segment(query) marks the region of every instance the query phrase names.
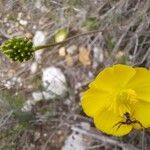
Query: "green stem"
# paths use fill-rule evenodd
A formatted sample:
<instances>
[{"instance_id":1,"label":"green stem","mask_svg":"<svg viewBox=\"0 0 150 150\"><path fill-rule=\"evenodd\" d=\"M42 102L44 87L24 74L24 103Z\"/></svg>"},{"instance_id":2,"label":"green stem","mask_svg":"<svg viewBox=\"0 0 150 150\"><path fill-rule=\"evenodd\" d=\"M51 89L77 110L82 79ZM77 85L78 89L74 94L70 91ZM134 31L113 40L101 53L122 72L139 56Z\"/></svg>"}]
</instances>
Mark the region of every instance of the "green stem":
<instances>
[{"instance_id":1,"label":"green stem","mask_svg":"<svg viewBox=\"0 0 150 150\"><path fill-rule=\"evenodd\" d=\"M63 44L70 41L71 40L77 38L81 36L83 36L96 33L104 31L105 30L96 30L92 31L80 34L74 36L69 38L64 41L56 43L49 44L47 45L43 45L34 47L34 51L35 51L46 48L52 47Z\"/></svg>"}]
</instances>

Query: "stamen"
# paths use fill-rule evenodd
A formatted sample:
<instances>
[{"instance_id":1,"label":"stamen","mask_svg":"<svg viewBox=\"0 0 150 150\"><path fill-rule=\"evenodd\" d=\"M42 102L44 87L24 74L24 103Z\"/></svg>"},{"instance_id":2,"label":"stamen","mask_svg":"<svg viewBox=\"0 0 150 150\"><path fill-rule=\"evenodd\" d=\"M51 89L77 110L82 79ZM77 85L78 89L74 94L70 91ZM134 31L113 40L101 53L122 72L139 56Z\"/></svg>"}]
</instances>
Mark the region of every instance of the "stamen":
<instances>
[{"instance_id":1,"label":"stamen","mask_svg":"<svg viewBox=\"0 0 150 150\"><path fill-rule=\"evenodd\" d=\"M121 116L126 112L132 113L131 112L131 111L134 106L138 101L136 94L136 92L134 90L130 89L125 89L127 90L122 90L117 93L119 94L116 94L116 99L112 102L114 102L113 107L114 107L114 111L118 113L118 111Z\"/></svg>"}]
</instances>

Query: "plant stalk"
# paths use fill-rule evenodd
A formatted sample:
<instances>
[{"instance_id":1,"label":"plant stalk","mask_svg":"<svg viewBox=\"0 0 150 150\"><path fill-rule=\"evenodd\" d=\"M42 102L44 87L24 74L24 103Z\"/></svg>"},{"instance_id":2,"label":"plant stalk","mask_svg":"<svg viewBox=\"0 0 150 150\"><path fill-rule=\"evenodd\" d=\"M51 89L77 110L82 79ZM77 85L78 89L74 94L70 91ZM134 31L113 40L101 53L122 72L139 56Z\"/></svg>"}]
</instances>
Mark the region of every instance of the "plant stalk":
<instances>
[{"instance_id":1,"label":"plant stalk","mask_svg":"<svg viewBox=\"0 0 150 150\"><path fill-rule=\"evenodd\" d=\"M34 47L34 51L35 51L46 48L52 47L63 44L70 41L71 40L77 38L81 36L83 36L96 33L104 31L105 30L94 30L89 32L88 32L76 35L69 38L61 42L55 43L44 45Z\"/></svg>"}]
</instances>

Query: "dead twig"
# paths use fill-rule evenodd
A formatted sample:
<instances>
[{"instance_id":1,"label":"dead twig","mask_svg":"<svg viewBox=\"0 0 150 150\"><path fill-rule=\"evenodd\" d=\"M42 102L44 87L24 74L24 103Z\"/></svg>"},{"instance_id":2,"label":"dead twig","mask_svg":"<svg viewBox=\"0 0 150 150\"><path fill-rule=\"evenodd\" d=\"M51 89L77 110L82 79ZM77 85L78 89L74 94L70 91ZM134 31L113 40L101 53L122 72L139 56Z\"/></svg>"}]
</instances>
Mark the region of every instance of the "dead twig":
<instances>
[{"instance_id":1,"label":"dead twig","mask_svg":"<svg viewBox=\"0 0 150 150\"><path fill-rule=\"evenodd\" d=\"M128 144L122 143L121 142L116 140L103 135L97 135L93 133L90 133L90 132L77 127L73 127L71 128L74 132L75 131L87 136L92 137L97 140L99 140L105 143L113 145L117 145L117 146L122 148L124 150L140 150L138 149L132 145Z\"/></svg>"}]
</instances>

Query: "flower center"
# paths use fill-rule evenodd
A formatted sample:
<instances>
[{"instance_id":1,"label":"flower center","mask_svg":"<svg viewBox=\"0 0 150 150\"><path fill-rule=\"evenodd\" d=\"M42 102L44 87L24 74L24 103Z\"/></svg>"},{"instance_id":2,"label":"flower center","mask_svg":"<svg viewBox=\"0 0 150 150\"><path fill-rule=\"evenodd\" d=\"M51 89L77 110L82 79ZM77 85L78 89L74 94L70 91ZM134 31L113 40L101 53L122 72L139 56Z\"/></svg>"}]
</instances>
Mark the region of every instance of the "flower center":
<instances>
[{"instance_id":1,"label":"flower center","mask_svg":"<svg viewBox=\"0 0 150 150\"><path fill-rule=\"evenodd\" d=\"M134 109L134 107L138 100L137 101L137 96L135 91L131 89L126 89L119 91L116 95L116 96L114 104L114 108L115 112L119 112L119 116L120 114L121 116L125 114L127 112L132 113Z\"/></svg>"}]
</instances>

